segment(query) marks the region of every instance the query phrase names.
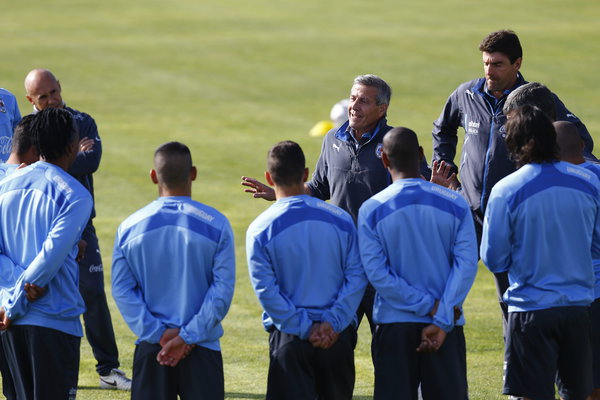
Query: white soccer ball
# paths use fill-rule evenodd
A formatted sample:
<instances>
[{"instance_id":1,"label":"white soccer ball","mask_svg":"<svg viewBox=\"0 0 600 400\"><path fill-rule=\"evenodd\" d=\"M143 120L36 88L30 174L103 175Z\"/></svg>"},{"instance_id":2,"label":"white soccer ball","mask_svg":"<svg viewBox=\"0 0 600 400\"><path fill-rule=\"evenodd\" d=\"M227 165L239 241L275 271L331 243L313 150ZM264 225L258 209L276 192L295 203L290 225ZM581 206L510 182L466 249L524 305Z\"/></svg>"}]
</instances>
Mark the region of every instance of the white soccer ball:
<instances>
[{"instance_id":1,"label":"white soccer ball","mask_svg":"<svg viewBox=\"0 0 600 400\"><path fill-rule=\"evenodd\" d=\"M345 98L336 103L332 108L330 112L330 118L332 122L333 122L335 126L340 126L348 120L348 111L349 99Z\"/></svg>"}]
</instances>

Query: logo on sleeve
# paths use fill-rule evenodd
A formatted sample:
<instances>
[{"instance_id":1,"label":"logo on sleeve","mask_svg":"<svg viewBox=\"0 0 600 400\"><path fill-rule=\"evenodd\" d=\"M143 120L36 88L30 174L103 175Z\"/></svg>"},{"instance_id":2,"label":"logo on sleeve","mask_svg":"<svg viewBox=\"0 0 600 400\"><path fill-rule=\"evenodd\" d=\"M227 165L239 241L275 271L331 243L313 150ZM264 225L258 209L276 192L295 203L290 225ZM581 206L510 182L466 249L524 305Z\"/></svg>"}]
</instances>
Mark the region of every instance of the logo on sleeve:
<instances>
[{"instance_id":1,"label":"logo on sleeve","mask_svg":"<svg viewBox=\"0 0 600 400\"><path fill-rule=\"evenodd\" d=\"M335 144L334 142L332 145L332 146L338 153L340 150L340 146Z\"/></svg>"},{"instance_id":2,"label":"logo on sleeve","mask_svg":"<svg viewBox=\"0 0 600 400\"><path fill-rule=\"evenodd\" d=\"M0 101L0 112L5 113L7 112L5 104L1 98Z\"/></svg>"},{"instance_id":3,"label":"logo on sleeve","mask_svg":"<svg viewBox=\"0 0 600 400\"><path fill-rule=\"evenodd\" d=\"M375 155L380 159L382 158L383 148L383 147L382 143L378 143L375 150Z\"/></svg>"}]
</instances>

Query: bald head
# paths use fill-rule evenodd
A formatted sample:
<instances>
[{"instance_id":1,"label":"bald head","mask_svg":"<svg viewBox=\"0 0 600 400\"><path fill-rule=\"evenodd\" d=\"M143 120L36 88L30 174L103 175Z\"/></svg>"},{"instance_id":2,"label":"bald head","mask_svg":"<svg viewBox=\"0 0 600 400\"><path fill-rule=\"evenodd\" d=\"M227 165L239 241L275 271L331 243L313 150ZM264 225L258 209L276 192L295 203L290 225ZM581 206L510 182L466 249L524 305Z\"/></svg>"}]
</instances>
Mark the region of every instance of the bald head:
<instances>
[{"instance_id":1,"label":"bald head","mask_svg":"<svg viewBox=\"0 0 600 400\"><path fill-rule=\"evenodd\" d=\"M61 88L60 83L50 71L45 69L34 69L28 73L24 82L26 93L26 97L31 104L39 111L49 108L61 108L64 106L61 94Z\"/></svg>"},{"instance_id":2,"label":"bald head","mask_svg":"<svg viewBox=\"0 0 600 400\"><path fill-rule=\"evenodd\" d=\"M422 153L422 149L419 145L416 133L409 128L401 127L396 127L385 134L383 141L383 152L391 170L398 172L402 172L411 174L414 173L419 177L419 163Z\"/></svg>"},{"instance_id":3,"label":"bald head","mask_svg":"<svg viewBox=\"0 0 600 400\"><path fill-rule=\"evenodd\" d=\"M566 121L557 121L553 123L557 137L557 143L560 149L560 154L561 160L577 164L583 163L585 160L583 156L584 143L576 127L573 123Z\"/></svg>"}]
</instances>

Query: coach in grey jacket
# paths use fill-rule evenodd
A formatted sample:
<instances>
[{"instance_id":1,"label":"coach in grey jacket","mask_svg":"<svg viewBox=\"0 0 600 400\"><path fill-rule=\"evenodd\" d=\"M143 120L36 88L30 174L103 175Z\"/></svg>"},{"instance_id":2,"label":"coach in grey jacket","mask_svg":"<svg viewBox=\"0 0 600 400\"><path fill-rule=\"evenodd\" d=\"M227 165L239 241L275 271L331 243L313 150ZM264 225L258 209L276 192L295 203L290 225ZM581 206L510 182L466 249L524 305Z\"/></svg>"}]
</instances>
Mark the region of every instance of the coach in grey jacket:
<instances>
[{"instance_id":1,"label":"coach in grey jacket","mask_svg":"<svg viewBox=\"0 0 600 400\"><path fill-rule=\"evenodd\" d=\"M433 134L433 160L444 161L452 165L455 172L459 169L463 193L474 212L479 240L481 236L481 221L491 189L500 179L515 171L515 165L509 158L504 142L506 117L502 111L507 96L512 91L527 82L519 72L522 60L522 49L518 37L513 31L501 30L489 34L478 46L483 55L485 77L462 83L449 97L439 118L434 123ZM556 112L556 119L572 122L576 125L585 144L585 154L587 158L596 160L592 153L593 141L584 124L555 96ZM465 131L462 153L458 169L454 161L458 137L457 132L459 127L463 127Z\"/></svg>"}]
</instances>

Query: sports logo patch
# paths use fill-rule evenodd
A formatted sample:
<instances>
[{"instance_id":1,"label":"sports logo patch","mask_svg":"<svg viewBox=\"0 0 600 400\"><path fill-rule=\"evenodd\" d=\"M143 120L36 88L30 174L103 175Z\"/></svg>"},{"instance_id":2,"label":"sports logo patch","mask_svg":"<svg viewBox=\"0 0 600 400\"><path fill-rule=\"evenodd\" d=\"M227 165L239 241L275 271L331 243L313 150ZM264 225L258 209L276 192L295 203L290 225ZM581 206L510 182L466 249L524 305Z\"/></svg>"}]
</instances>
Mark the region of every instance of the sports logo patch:
<instances>
[{"instance_id":1,"label":"sports logo patch","mask_svg":"<svg viewBox=\"0 0 600 400\"><path fill-rule=\"evenodd\" d=\"M380 159L382 158L383 148L383 147L382 143L378 143L376 148L375 151L375 155Z\"/></svg>"},{"instance_id":2,"label":"sports logo patch","mask_svg":"<svg viewBox=\"0 0 600 400\"><path fill-rule=\"evenodd\" d=\"M1 98L0 101L0 112L5 113L6 113L6 109L5 104Z\"/></svg>"}]
</instances>

